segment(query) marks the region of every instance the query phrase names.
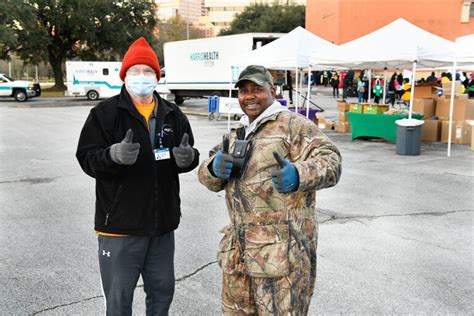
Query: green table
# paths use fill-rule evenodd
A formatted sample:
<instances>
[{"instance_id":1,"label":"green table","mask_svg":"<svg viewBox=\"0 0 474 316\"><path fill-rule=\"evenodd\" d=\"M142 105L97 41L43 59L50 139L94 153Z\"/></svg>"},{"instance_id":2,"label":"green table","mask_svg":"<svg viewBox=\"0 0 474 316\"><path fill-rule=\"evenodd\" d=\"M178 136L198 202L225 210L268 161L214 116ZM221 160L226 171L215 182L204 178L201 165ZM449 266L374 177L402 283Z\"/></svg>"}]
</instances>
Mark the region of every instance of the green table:
<instances>
[{"instance_id":1,"label":"green table","mask_svg":"<svg viewBox=\"0 0 474 316\"><path fill-rule=\"evenodd\" d=\"M402 115L368 114L348 112L347 114L351 125L352 135L352 139L360 137L373 137L386 139L392 142L396 142L396 131L397 127L395 121L403 118L407 118L407 115ZM424 115L418 114L413 114L411 118L422 119Z\"/></svg>"}]
</instances>

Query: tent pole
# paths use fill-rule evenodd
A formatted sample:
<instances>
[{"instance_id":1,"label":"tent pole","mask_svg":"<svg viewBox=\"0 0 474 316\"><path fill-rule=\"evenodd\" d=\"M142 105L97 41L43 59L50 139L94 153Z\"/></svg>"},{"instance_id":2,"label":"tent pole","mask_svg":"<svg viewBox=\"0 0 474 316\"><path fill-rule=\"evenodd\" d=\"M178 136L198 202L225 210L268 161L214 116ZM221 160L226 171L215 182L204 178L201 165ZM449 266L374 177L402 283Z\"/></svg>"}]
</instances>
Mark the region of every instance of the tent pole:
<instances>
[{"instance_id":1,"label":"tent pole","mask_svg":"<svg viewBox=\"0 0 474 316\"><path fill-rule=\"evenodd\" d=\"M311 65L309 65L308 70L308 85L307 92L306 109L306 117L309 118L309 107L310 103L311 81Z\"/></svg>"},{"instance_id":2,"label":"tent pole","mask_svg":"<svg viewBox=\"0 0 474 316\"><path fill-rule=\"evenodd\" d=\"M387 69L385 66L384 71L383 88L383 100L382 104L385 104L386 103L385 99L386 101L386 87L388 87L387 83L386 85L386 79Z\"/></svg>"},{"instance_id":3,"label":"tent pole","mask_svg":"<svg viewBox=\"0 0 474 316\"><path fill-rule=\"evenodd\" d=\"M230 105L232 94L232 88L233 74L234 68L232 65L231 67L229 87L229 102L228 104ZM230 107L229 105L228 112L228 116L227 129L229 133L230 131Z\"/></svg>"},{"instance_id":4,"label":"tent pole","mask_svg":"<svg viewBox=\"0 0 474 316\"><path fill-rule=\"evenodd\" d=\"M456 77L456 73L457 61L456 56L453 63L452 77L451 86L450 106L449 119L448 140L448 144L447 157L451 157L451 152L452 132L452 125L454 102L454 94Z\"/></svg>"},{"instance_id":5,"label":"tent pole","mask_svg":"<svg viewBox=\"0 0 474 316\"><path fill-rule=\"evenodd\" d=\"M416 68L417 62L416 59L413 63L412 75L411 86L410 102L409 107L409 119L413 118L412 117L412 112L414 96L415 87L416 73Z\"/></svg>"},{"instance_id":6,"label":"tent pole","mask_svg":"<svg viewBox=\"0 0 474 316\"><path fill-rule=\"evenodd\" d=\"M370 103L371 97L371 81L372 69L368 69L368 98L367 103Z\"/></svg>"},{"instance_id":7,"label":"tent pole","mask_svg":"<svg viewBox=\"0 0 474 316\"><path fill-rule=\"evenodd\" d=\"M295 113L298 113L299 102L298 91L298 85L299 81L298 72L298 67L296 67L295 72L296 72L295 77L295 92L294 97L295 109Z\"/></svg>"}]
</instances>

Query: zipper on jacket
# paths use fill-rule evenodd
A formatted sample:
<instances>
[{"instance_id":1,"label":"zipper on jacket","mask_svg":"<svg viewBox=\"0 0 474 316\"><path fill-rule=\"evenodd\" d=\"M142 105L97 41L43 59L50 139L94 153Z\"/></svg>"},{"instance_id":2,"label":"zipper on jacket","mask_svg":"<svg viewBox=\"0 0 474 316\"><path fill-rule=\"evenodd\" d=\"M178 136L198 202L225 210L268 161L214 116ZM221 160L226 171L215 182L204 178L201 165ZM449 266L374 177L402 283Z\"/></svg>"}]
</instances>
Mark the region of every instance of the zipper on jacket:
<instances>
[{"instance_id":1,"label":"zipper on jacket","mask_svg":"<svg viewBox=\"0 0 474 316\"><path fill-rule=\"evenodd\" d=\"M109 213L106 213L106 216L104 225L107 226L108 225Z\"/></svg>"}]
</instances>

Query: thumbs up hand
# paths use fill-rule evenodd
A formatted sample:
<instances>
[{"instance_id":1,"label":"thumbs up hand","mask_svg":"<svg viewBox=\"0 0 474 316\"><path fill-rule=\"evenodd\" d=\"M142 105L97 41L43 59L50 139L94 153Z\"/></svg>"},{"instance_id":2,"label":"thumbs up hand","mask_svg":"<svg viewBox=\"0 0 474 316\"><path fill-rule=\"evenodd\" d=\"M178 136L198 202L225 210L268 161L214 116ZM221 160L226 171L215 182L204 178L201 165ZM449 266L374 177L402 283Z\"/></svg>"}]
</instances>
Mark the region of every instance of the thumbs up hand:
<instances>
[{"instance_id":1,"label":"thumbs up hand","mask_svg":"<svg viewBox=\"0 0 474 316\"><path fill-rule=\"evenodd\" d=\"M175 147L172 149L174 157L175 157L176 165L180 168L185 168L189 166L193 162L195 153L191 146L189 144L189 135L186 133L184 133L179 147Z\"/></svg>"},{"instance_id":2,"label":"thumbs up hand","mask_svg":"<svg viewBox=\"0 0 474 316\"><path fill-rule=\"evenodd\" d=\"M140 145L139 143L133 143L133 132L130 128L126 133L126 134L123 140L119 143L113 144L110 148L109 154L111 158L115 163L123 165L131 165L135 163L139 153Z\"/></svg>"},{"instance_id":3,"label":"thumbs up hand","mask_svg":"<svg viewBox=\"0 0 474 316\"><path fill-rule=\"evenodd\" d=\"M299 185L299 176L295 166L287 160L283 158L277 153L273 151L273 154L278 163L281 169L272 170L272 180L277 191L281 193L287 193L296 191Z\"/></svg>"},{"instance_id":4,"label":"thumbs up hand","mask_svg":"<svg viewBox=\"0 0 474 316\"><path fill-rule=\"evenodd\" d=\"M229 150L229 141L228 137L224 136L223 141L223 150L219 150L216 154L213 160L212 166L212 170L215 175L219 178L223 179L227 179L230 177L231 171L233 164L233 157L228 154Z\"/></svg>"}]
</instances>

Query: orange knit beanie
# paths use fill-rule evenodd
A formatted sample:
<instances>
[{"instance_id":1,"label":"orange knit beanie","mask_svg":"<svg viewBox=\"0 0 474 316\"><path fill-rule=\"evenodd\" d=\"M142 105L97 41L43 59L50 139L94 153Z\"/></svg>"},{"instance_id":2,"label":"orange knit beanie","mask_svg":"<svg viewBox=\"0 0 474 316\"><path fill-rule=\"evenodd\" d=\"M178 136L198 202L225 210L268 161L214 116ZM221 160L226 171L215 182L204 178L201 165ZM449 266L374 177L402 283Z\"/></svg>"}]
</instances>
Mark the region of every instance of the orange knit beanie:
<instances>
[{"instance_id":1,"label":"orange knit beanie","mask_svg":"<svg viewBox=\"0 0 474 316\"><path fill-rule=\"evenodd\" d=\"M160 78L160 67L159 62L155 53L144 37L141 37L131 44L123 59L122 64L119 75L123 82L124 81L127 70L134 65L139 64L144 64L149 66L155 70L157 79L159 82Z\"/></svg>"}]
</instances>

